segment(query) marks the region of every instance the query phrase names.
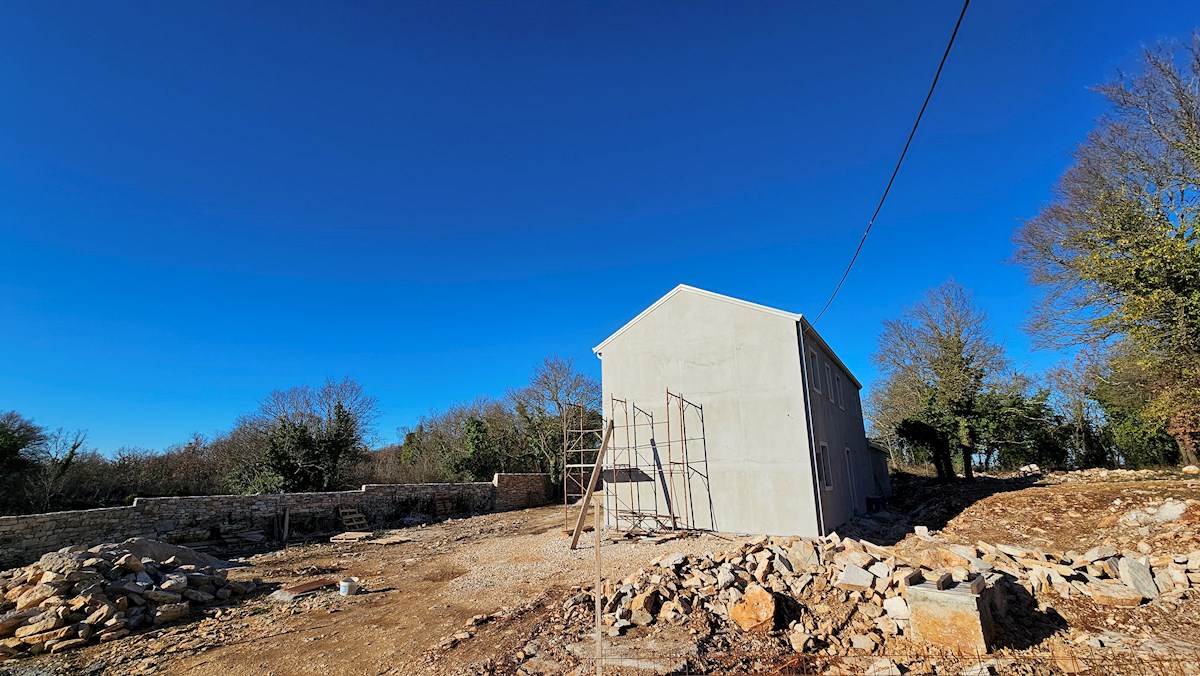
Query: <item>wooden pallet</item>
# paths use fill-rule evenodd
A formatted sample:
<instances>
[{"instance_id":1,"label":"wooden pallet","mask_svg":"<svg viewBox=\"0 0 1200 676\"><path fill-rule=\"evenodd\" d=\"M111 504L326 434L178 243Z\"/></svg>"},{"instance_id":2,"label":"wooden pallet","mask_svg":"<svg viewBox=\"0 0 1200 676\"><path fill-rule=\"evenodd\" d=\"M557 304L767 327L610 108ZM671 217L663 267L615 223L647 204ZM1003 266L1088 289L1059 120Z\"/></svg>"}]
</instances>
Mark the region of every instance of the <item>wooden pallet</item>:
<instances>
[{"instance_id":1,"label":"wooden pallet","mask_svg":"<svg viewBox=\"0 0 1200 676\"><path fill-rule=\"evenodd\" d=\"M365 517L357 508L340 507L340 517L347 531L368 531L369 527Z\"/></svg>"}]
</instances>

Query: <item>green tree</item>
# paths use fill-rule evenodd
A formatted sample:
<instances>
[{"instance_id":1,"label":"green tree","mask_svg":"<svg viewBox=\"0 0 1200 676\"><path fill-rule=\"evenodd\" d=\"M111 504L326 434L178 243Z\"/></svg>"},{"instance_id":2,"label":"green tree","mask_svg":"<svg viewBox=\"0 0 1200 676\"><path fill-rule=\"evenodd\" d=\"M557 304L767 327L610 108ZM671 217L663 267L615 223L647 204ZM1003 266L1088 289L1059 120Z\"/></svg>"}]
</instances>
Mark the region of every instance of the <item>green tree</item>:
<instances>
[{"instance_id":1,"label":"green tree","mask_svg":"<svg viewBox=\"0 0 1200 676\"><path fill-rule=\"evenodd\" d=\"M455 471L477 481L490 480L494 473L503 470L503 452L500 440L495 438L489 431L483 420L473 417L464 421L463 438L466 453L455 461Z\"/></svg>"},{"instance_id":2,"label":"green tree","mask_svg":"<svg viewBox=\"0 0 1200 676\"><path fill-rule=\"evenodd\" d=\"M915 417L907 417L898 422L895 428L895 434L907 447L919 450L923 457L927 458L934 466L939 477L944 479L954 475L952 456L949 439L943 431L926 422Z\"/></svg>"},{"instance_id":3,"label":"green tree","mask_svg":"<svg viewBox=\"0 0 1200 676\"><path fill-rule=\"evenodd\" d=\"M0 476L10 477L14 476L27 467L30 462L26 452L47 442L47 435L44 429L15 411L10 410L0 415Z\"/></svg>"},{"instance_id":4,"label":"green tree","mask_svg":"<svg viewBox=\"0 0 1200 676\"><path fill-rule=\"evenodd\" d=\"M354 418L340 402L336 402L328 418L312 420L279 419L269 437L262 472L256 473L251 482L257 489L267 485L279 485L283 492L326 491L340 488L344 460L361 450L361 440Z\"/></svg>"},{"instance_id":5,"label":"green tree","mask_svg":"<svg viewBox=\"0 0 1200 676\"><path fill-rule=\"evenodd\" d=\"M1159 422L1174 437L1185 462L1200 463L1200 242L1200 35L1180 49L1165 45L1145 51L1143 71L1097 88L1109 101L1109 110L1075 152L1073 166L1058 180L1053 201L1021 226L1015 236L1016 260L1026 268L1031 281L1045 292L1029 326L1043 345L1083 345L1100 349L1120 342L1122 351L1143 374L1148 396L1141 416Z\"/></svg>"},{"instance_id":6,"label":"green tree","mask_svg":"<svg viewBox=\"0 0 1200 676\"><path fill-rule=\"evenodd\" d=\"M15 411L8 411L0 414L0 514L16 513L24 510L21 498L23 482L27 472L34 466L30 456L30 451L46 443L47 435L43 428Z\"/></svg>"},{"instance_id":7,"label":"green tree","mask_svg":"<svg viewBox=\"0 0 1200 676\"><path fill-rule=\"evenodd\" d=\"M1032 391L1027 379L1015 375L980 392L977 402L975 425L979 453L985 467L997 466L1009 469L1031 463L1047 466L1062 466L1067 464L1068 452L1062 443L1060 432L1062 421L1048 404L1049 390L1044 389Z\"/></svg>"},{"instance_id":8,"label":"green tree","mask_svg":"<svg viewBox=\"0 0 1200 676\"><path fill-rule=\"evenodd\" d=\"M323 467L317 442L311 429L304 423L286 419L280 419L268 439L265 462L261 468L267 476L279 477L280 492L291 492L319 490L318 486L325 482L322 472ZM264 479L264 473L255 474L255 483L261 483Z\"/></svg>"},{"instance_id":9,"label":"green tree","mask_svg":"<svg viewBox=\"0 0 1200 676\"><path fill-rule=\"evenodd\" d=\"M900 441L925 449L931 456L940 479L953 477L950 455L957 454L962 464L964 476L971 479L978 435L978 399L988 379L1001 371L1005 364L1001 347L993 341L986 325L987 315L974 304L969 294L962 286L951 280L927 293L921 302L905 310L901 317L885 320L878 351L872 358L882 374L882 391L906 400L889 404L875 401L876 408L893 411L904 416L894 422ZM936 431L933 435L924 426Z\"/></svg>"},{"instance_id":10,"label":"green tree","mask_svg":"<svg viewBox=\"0 0 1200 676\"><path fill-rule=\"evenodd\" d=\"M374 436L373 425L379 414L375 398L367 395L357 381L347 378L340 381L328 380L319 388L305 386L272 392L260 402L260 411L239 421L239 428L245 428L238 443L225 444L231 455L234 483L242 492L258 492L265 486L279 486L281 491L323 491L343 488L352 467L365 457L368 440Z\"/></svg>"},{"instance_id":11,"label":"green tree","mask_svg":"<svg viewBox=\"0 0 1200 676\"><path fill-rule=\"evenodd\" d=\"M1145 381L1147 374L1136 359L1117 352L1112 354L1108 372L1098 379L1093 395L1105 418L1104 432L1120 465L1132 468L1164 466L1176 464L1180 461L1180 449L1174 438L1167 432L1161 420L1148 413L1152 389Z\"/></svg>"}]
</instances>

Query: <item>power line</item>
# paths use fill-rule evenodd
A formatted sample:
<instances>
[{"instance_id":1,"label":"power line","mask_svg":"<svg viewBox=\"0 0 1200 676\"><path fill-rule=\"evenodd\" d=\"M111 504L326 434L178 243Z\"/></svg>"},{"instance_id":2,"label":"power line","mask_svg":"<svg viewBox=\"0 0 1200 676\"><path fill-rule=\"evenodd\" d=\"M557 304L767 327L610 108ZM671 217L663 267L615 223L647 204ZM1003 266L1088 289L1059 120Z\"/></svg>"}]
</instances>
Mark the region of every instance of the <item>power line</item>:
<instances>
[{"instance_id":1,"label":"power line","mask_svg":"<svg viewBox=\"0 0 1200 676\"><path fill-rule=\"evenodd\" d=\"M931 99L968 7L970 0L964 0L964 4L937 69L934 78L894 169L853 255L842 276L824 307L813 321L814 325L828 309L842 287L858 257L870 231L883 206L896 178L918 128L924 113Z\"/></svg>"}]
</instances>

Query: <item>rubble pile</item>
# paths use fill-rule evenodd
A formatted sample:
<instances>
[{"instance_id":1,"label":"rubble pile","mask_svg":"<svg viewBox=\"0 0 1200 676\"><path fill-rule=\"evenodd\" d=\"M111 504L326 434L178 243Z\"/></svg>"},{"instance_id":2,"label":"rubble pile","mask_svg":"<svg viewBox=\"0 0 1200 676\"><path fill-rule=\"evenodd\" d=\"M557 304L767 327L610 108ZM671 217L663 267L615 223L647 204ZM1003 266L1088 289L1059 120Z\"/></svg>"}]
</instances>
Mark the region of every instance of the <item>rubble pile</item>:
<instances>
[{"instance_id":1,"label":"rubble pile","mask_svg":"<svg viewBox=\"0 0 1200 676\"><path fill-rule=\"evenodd\" d=\"M906 596L909 588L926 580L963 581L988 608L982 621L990 624L991 613L1003 613L1006 576L977 556L978 566L956 555L940 556L927 549L924 557L911 558L893 549L833 534L822 538L755 538L733 551L695 555L672 554L621 580L606 582L601 595L603 621L610 638L635 628L656 625L727 625L735 635L781 638L786 650L797 653L881 655L890 640L913 633L913 615ZM586 624L592 617L594 598L589 590L582 589L564 602L565 621Z\"/></svg>"},{"instance_id":2,"label":"rubble pile","mask_svg":"<svg viewBox=\"0 0 1200 676\"><path fill-rule=\"evenodd\" d=\"M1200 550L1184 554L1150 556L1150 548L1143 543L1139 551L1121 551L1110 545L1095 547L1082 554L1072 551L1060 554L1002 544L957 545L938 542L935 538L927 535L905 541L898 547L914 564L926 567L940 565L948 567L956 578L966 575L968 571L983 574L1001 574L1018 583L1034 596L1051 591L1064 598L1083 595L1102 605L1133 606L1162 597L1180 598L1191 588L1200 587Z\"/></svg>"},{"instance_id":3,"label":"rubble pile","mask_svg":"<svg viewBox=\"0 0 1200 676\"><path fill-rule=\"evenodd\" d=\"M70 650L92 643L114 641L141 627L167 624L188 616L192 607L231 599L254 591L255 583L229 580L223 562L185 548L138 538L119 544L107 544L87 549L76 545L43 555L37 563L0 573L0 658ZM170 553L160 560L141 552Z\"/></svg>"},{"instance_id":4,"label":"rubble pile","mask_svg":"<svg viewBox=\"0 0 1200 676\"><path fill-rule=\"evenodd\" d=\"M1045 474L1035 465L1028 465L1017 470L1024 476L1035 476L1040 475L1042 483L1056 484L1063 483L1096 483L1179 479L1179 471L1173 471L1152 469L1141 469L1137 470L1094 468L1066 471L1057 471ZM1200 472L1200 468L1189 466L1180 470L1183 474L1189 476Z\"/></svg>"},{"instance_id":5,"label":"rubble pile","mask_svg":"<svg viewBox=\"0 0 1200 676\"><path fill-rule=\"evenodd\" d=\"M956 637L914 636L914 584L924 589L961 586L962 594L979 598L978 639L989 643L993 618L1011 614L1015 599L1032 611L1037 596L1086 597L1103 606L1136 606L1148 600L1181 599L1200 584L1200 551L1174 556L1155 556L1100 546L1083 553L1056 554L1002 544L957 545L943 542L919 526L917 534L891 548L834 534L821 538L756 538L729 552L667 556L623 579L605 583L601 592L602 620L610 638L638 627L688 624L700 613L728 626L734 634L779 636L796 653L881 655L897 653L888 642L901 637L946 648L954 646ZM564 603L564 620L583 626L593 621L594 599L589 589L581 588Z\"/></svg>"}]
</instances>

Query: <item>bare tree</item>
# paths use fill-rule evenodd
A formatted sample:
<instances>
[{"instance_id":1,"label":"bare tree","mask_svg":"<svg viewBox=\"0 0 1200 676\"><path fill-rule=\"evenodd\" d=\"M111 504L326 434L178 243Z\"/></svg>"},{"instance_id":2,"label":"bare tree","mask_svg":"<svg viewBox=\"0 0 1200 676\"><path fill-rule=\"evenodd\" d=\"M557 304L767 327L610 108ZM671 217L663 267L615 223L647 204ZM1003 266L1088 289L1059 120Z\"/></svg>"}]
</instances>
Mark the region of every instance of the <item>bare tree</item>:
<instances>
[{"instance_id":1,"label":"bare tree","mask_svg":"<svg viewBox=\"0 0 1200 676\"><path fill-rule=\"evenodd\" d=\"M86 432L81 430L69 432L61 427L46 435L44 442L28 449L35 466L27 473L25 480L25 490L28 502L33 511L40 512L50 511L62 496L67 480L67 474L86 440Z\"/></svg>"},{"instance_id":2,"label":"bare tree","mask_svg":"<svg viewBox=\"0 0 1200 676\"><path fill-rule=\"evenodd\" d=\"M572 423L571 406L583 407L585 412L593 412L592 420L598 419L602 389L598 380L575 369L573 360L552 356L546 358L535 370L527 386L509 393L509 398L517 415L523 436L531 450L539 456L544 467L548 468L555 482L562 478L564 446Z\"/></svg>"},{"instance_id":3,"label":"bare tree","mask_svg":"<svg viewBox=\"0 0 1200 676\"><path fill-rule=\"evenodd\" d=\"M259 413L247 420L269 429L281 420L308 425L319 425L332 419L336 406L341 405L355 422L356 429L367 443L374 441L375 425L380 415L377 398L366 393L362 385L350 377L339 380L327 379L319 389L306 385L283 390L274 390L261 401Z\"/></svg>"},{"instance_id":4,"label":"bare tree","mask_svg":"<svg viewBox=\"0 0 1200 676\"><path fill-rule=\"evenodd\" d=\"M1045 377L1051 393L1049 400L1055 411L1063 420L1070 436L1070 444L1078 466L1115 465L1117 460L1109 455L1109 449L1098 442L1095 431L1101 427L1103 420L1103 412L1095 396L1096 387L1102 376L1100 364L1081 353L1071 364L1061 364L1049 370Z\"/></svg>"}]
</instances>

